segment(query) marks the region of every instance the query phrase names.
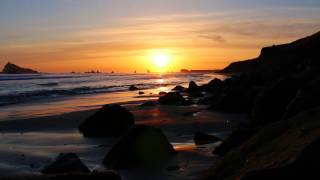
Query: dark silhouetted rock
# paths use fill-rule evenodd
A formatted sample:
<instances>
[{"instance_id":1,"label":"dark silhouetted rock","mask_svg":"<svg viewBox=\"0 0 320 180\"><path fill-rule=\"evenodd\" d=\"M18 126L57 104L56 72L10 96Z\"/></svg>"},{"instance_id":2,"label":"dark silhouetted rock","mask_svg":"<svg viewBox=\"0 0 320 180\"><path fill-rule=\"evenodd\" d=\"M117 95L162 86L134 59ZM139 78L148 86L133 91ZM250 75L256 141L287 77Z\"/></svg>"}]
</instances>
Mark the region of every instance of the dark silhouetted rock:
<instances>
[{"instance_id":1,"label":"dark silhouetted rock","mask_svg":"<svg viewBox=\"0 0 320 180\"><path fill-rule=\"evenodd\" d=\"M289 164L283 167L277 168L266 169L255 171L252 172L241 178L241 180L255 180L259 179L259 180L282 179L298 180L307 179L319 179L320 177L319 173L320 169L319 165L320 157L320 139L317 140L306 147L297 158L296 160Z\"/></svg>"},{"instance_id":2,"label":"dark silhouetted rock","mask_svg":"<svg viewBox=\"0 0 320 180\"><path fill-rule=\"evenodd\" d=\"M140 89L136 87L137 86L131 85L129 88L130 91L136 91Z\"/></svg>"},{"instance_id":3,"label":"dark silhouetted rock","mask_svg":"<svg viewBox=\"0 0 320 180\"><path fill-rule=\"evenodd\" d=\"M203 90L207 92L212 93L216 92L221 89L221 88L223 84L223 82L219 79L215 78L215 79L210 81L209 83L202 86Z\"/></svg>"},{"instance_id":4,"label":"dark silhouetted rock","mask_svg":"<svg viewBox=\"0 0 320 180\"><path fill-rule=\"evenodd\" d=\"M260 94L257 98L257 100L252 112L253 116L253 125L256 127L263 126L269 123L281 120L285 112L287 107L296 95L300 88L303 86L307 79L303 77L299 76L300 77L292 77L284 78L277 82L272 85Z\"/></svg>"},{"instance_id":5,"label":"dark silhouetted rock","mask_svg":"<svg viewBox=\"0 0 320 180\"><path fill-rule=\"evenodd\" d=\"M199 132L197 132L194 134L194 138L193 138L196 145L202 145L207 144L214 143L221 140L221 139L216 137L216 136L211 135Z\"/></svg>"},{"instance_id":6,"label":"dark silhouetted rock","mask_svg":"<svg viewBox=\"0 0 320 180\"><path fill-rule=\"evenodd\" d=\"M59 155L55 161L44 169L43 168L42 173L47 174L57 174L76 173L90 173L90 171L81 161L77 155L73 153L70 153L64 154L63 153Z\"/></svg>"},{"instance_id":7,"label":"dark silhouetted rock","mask_svg":"<svg viewBox=\"0 0 320 180\"><path fill-rule=\"evenodd\" d=\"M142 91L138 91L140 92L137 94L141 95L146 94Z\"/></svg>"},{"instance_id":8,"label":"dark silhouetted rock","mask_svg":"<svg viewBox=\"0 0 320 180\"><path fill-rule=\"evenodd\" d=\"M299 91L295 97L290 103L286 109L285 116L284 114L284 119L286 119L294 116L303 111L314 108L320 106L320 80L319 78L315 80L313 80L307 84L302 88Z\"/></svg>"},{"instance_id":9,"label":"dark silhouetted rock","mask_svg":"<svg viewBox=\"0 0 320 180\"><path fill-rule=\"evenodd\" d=\"M277 169L285 167L301 157L301 153L312 143L318 141L320 136L320 123L319 119L320 115L320 107L319 107L306 111L304 111L289 119L275 122L264 127L257 132L253 136L240 146L233 149L229 153L225 154L222 161L208 170L203 180L218 179L239 179L244 176L253 172L263 170ZM295 169L294 172L302 171L306 178L301 178L302 179L314 179L306 177L310 176L304 172L318 172L317 169L312 168L314 162L318 168L319 157L317 148L311 148L312 150L308 151L309 157L305 159L301 165L305 165L307 170L309 168L310 171L303 171L306 169ZM262 179L262 176L257 179ZM280 179L275 177L274 177L274 179ZM291 179L289 178L284 178L285 179Z\"/></svg>"},{"instance_id":10,"label":"dark silhouetted rock","mask_svg":"<svg viewBox=\"0 0 320 180\"><path fill-rule=\"evenodd\" d=\"M155 167L160 165L177 153L176 152L163 133L159 128L152 127L141 125L139 125L134 127L116 143L108 153L104 159L103 164L109 168L121 169L141 167Z\"/></svg>"},{"instance_id":11,"label":"dark silhouetted rock","mask_svg":"<svg viewBox=\"0 0 320 180\"><path fill-rule=\"evenodd\" d=\"M176 92L170 92L165 95L160 97L159 100L158 100L161 105L184 105L186 101L180 93Z\"/></svg>"},{"instance_id":12,"label":"dark silhouetted rock","mask_svg":"<svg viewBox=\"0 0 320 180\"><path fill-rule=\"evenodd\" d=\"M180 92L186 90L184 89L187 89L182 86L179 85L175 87L171 90L173 91L177 91Z\"/></svg>"},{"instance_id":13,"label":"dark silhouetted rock","mask_svg":"<svg viewBox=\"0 0 320 180\"><path fill-rule=\"evenodd\" d=\"M23 68L9 62L5 65L5 66L2 72L4 74L37 74L38 72L31 69Z\"/></svg>"},{"instance_id":14,"label":"dark silhouetted rock","mask_svg":"<svg viewBox=\"0 0 320 180\"><path fill-rule=\"evenodd\" d=\"M130 127L134 125L134 115L125 108L118 105L105 105L100 109L93 115L83 122L81 124L79 127L80 132L82 132L84 136L89 137L117 137L122 135L127 132Z\"/></svg>"}]
</instances>

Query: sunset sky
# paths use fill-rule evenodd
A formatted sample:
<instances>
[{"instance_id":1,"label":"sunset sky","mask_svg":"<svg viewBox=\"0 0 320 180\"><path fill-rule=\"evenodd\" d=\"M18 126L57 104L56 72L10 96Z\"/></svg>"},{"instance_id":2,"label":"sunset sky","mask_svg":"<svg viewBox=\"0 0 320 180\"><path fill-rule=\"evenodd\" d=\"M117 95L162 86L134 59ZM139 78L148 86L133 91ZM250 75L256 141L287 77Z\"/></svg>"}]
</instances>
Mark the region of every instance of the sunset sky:
<instances>
[{"instance_id":1,"label":"sunset sky","mask_svg":"<svg viewBox=\"0 0 320 180\"><path fill-rule=\"evenodd\" d=\"M159 67L154 64L153 57L158 54L167 56L171 59L165 70L177 71L182 68L195 69L216 69L224 67L232 61L247 59L257 56L262 47L291 41L320 31L320 0L264 0L260 1L254 0L0 0L0 67L9 61L44 72L61 72L97 70L108 72L113 70L119 72L146 72L146 70L159 71Z\"/></svg>"}]
</instances>

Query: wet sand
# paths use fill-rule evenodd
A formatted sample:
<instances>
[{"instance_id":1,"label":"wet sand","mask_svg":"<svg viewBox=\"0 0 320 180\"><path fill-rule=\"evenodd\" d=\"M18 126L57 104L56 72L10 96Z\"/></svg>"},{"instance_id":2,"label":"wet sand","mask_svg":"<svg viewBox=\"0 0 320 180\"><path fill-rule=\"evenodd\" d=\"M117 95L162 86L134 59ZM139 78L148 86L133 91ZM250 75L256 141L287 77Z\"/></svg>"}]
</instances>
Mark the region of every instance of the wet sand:
<instances>
[{"instance_id":1,"label":"wet sand","mask_svg":"<svg viewBox=\"0 0 320 180\"><path fill-rule=\"evenodd\" d=\"M101 161L108 151L117 140L116 138L85 138L78 132L77 128L81 121L82 121L94 113L96 109L87 110L51 116L0 122L0 157L1 161L0 166L0 174L5 175L30 174L38 174L43 167L48 164L61 152L74 152L78 154L81 159L91 170L103 168L101 165ZM193 142L193 133L199 131L215 135L224 138L237 123L247 120L244 115L223 113L207 111L205 106L166 106L144 107L138 106L143 102L137 102L133 103L124 103L127 108L135 115L136 124L145 124L160 127L173 145L179 151L178 155L164 166L156 169L140 169L119 171L125 180L144 179L193 179L220 158L211 154L212 150L220 143L211 144L203 146L195 146Z\"/></svg>"}]
</instances>

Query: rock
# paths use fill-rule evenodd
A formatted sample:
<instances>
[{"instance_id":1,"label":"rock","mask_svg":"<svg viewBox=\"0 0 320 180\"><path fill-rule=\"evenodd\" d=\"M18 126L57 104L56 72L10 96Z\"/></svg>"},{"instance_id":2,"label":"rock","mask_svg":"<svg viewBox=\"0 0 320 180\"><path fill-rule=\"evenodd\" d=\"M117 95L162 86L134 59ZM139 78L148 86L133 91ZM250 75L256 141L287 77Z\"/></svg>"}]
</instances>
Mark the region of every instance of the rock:
<instances>
[{"instance_id":1,"label":"rock","mask_svg":"<svg viewBox=\"0 0 320 180\"><path fill-rule=\"evenodd\" d=\"M212 80L207 84L202 87L204 90L205 91L209 93L213 93L221 89L223 84L223 83L220 79L214 78L216 79Z\"/></svg>"},{"instance_id":2,"label":"rock","mask_svg":"<svg viewBox=\"0 0 320 180\"><path fill-rule=\"evenodd\" d=\"M187 91L189 94L189 96L194 97L201 97L203 96L202 92L202 88L197 85L194 81L191 81L189 84L189 86L187 90Z\"/></svg>"},{"instance_id":3,"label":"rock","mask_svg":"<svg viewBox=\"0 0 320 180\"><path fill-rule=\"evenodd\" d=\"M192 92L197 91L199 90L199 86L193 81L190 81L189 83L188 92Z\"/></svg>"},{"instance_id":4,"label":"rock","mask_svg":"<svg viewBox=\"0 0 320 180\"><path fill-rule=\"evenodd\" d=\"M119 105L105 105L100 109L93 115L83 122L81 124L79 127L80 132L82 132L84 136L89 137L117 137L122 135L127 132L129 128L133 126L135 123L133 114L126 109L127 108L122 107Z\"/></svg>"},{"instance_id":5,"label":"rock","mask_svg":"<svg viewBox=\"0 0 320 180\"><path fill-rule=\"evenodd\" d=\"M202 145L207 144L214 143L221 140L222 139L215 137L217 136L209 135L204 133L198 132L197 131L194 135L194 138L193 138L196 145Z\"/></svg>"},{"instance_id":6,"label":"rock","mask_svg":"<svg viewBox=\"0 0 320 180\"><path fill-rule=\"evenodd\" d=\"M140 89L136 87L137 86L131 85L129 88L130 91L136 91Z\"/></svg>"},{"instance_id":7,"label":"rock","mask_svg":"<svg viewBox=\"0 0 320 180\"><path fill-rule=\"evenodd\" d=\"M283 119L287 119L296 115L299 113L309 109L316 108L314 107L320 106L320 78L313 80L305 85L304 87L300 89L295 97L290 103L286 109L285 115L284 115Z\"/></svg>"},{"instance_id":8,"label":"rock","mask_svg":"<svg viewBox=\"0 0 320 180\"><path fill-rule=\"evenodd\" d=\"M41 171L43 172L41 173L48 174L57 174L76 173L90 173L90 171L81 161L77 155L73 153L69 153L65 154L61 153L54 162Z\"/></svg>"},{"instance_id":9,"label":"rock","mask_svg":"<svg viewBox=\"0 0 320 180\"><path fill-rule=\"evenodd\" d=\"M320 136L320 107L308 110L309 111L304 111L289 119L275 122L266 126L258 131L253 136L240 146L234 148L228 153L224 155L222 161L211 168L206 172L208 172L202 180L219 179L240 179L246 175L256 171L282 168L292 163L301 157L301 153L311 155L305 159L301 165L306 167L304 169L300 169L302 168L291 170L291 174L303 172L302 174L306 178L297 178L300 179L315 179L313 178L308 178L309 174L310 173L318 177L319 160L318 148L311 148L312 150L303 153L304 149L314 142L318 141ZM283 179L291 179L284 176ZM264 176L259 176L259 180ZM275 176L274 179L280 179ZM309 171L303 171L307 169Z\"/></svg>"},{"instance_id":10,"label":"rock","mask_svg":"<svg viewBox=\"0 0 320 180\"><path fill-rule=\"evenodd\" d=\"M180 93L174 92L170 92L165 95L160 97L159 100L158 100L161 105L184 105L184 104L186 101Z\"/></svg>"},{"instance_id":11,"label":"rock","mask_svg":"<svg viewBox=\"0 0 320 180\"><path fill-rule=\"evenodd\" d=\"M162 96L166 95L168 93L166 92L161 91L160 93L159 91L159 95Z\"/></svg>"},{"instance_id":12,"label":"rock","mask_svg":"<svg viewBox=\"0 0 320 180\"><path fill-rule=\"evenodd\" d=\"M34 70L20 67L16 65L9 62L5 65L5 66L2 72L4 74L37 74L38 72Z\"/></svg>"},{"instance_id":13,"label":"rock","mask_svg":"<svg viewBox=\"0 0 320 180\"><path fill-rule=\"evenodd\" d=\"M182 86L179 85L175 87L171 90L173 91L177 91L180 92L186 90L184 89L187 89Z\"/></svg>"},{"instance_id":14,"label":"rock","mask_svg":"<svg viewBox=\"0 0 320 180\"><path fill-rule=\"evenodd\" d=\"M299 180L304 179L316 179L320 178L320 176L318 172L320 171L319 163L320 159L320 153L319 155L320 147L320 139L318 139L306 147L296 159L296 160L287 165L283 167L277 168L265 169L254 171L248 174L241 178L241 180L254 180L258 179L260 180L281 179Z\"/></svg>"},{"instance_id":15,"label":"rock","mask_svg":"<svg viewBox=\"0 0 320 180\"><path fill-rule=\"evenodd\" d=\"M138 91L140 92L137 94L141 95L146 94L142 91Z\"/></svg>"},{"instance_id":16,"label":"rock","mask_svg":"<svg viewBox=\"0 0 320 180\"><path fill-rule=\"evenodd\" d=\"M161 130L162 129L141 125L139 125L134 127L116 143L108 153L104 159L103 164L109 168L121 169L141 167L154 167L160 165L177 153L176 152Z\"/></svg>"},{"instance_id":17,"label":"rock","mask_svg":"<svg viewBox=\"0 0 320 180\"><path fill-rule=\"evenodd\" d=\"M286 109L289 104L297 94L299 90L304 84L308 78L306 78L303 76L289 76L291 77L284 78L276 82L264 91L258 96L254 107L252 113L252 122L255 127L261 127L269 123L281 120L285 113Z\"/></svg>"},{"instance_id":18,"label":"rock","mask_svg":"<svg viewBox=\"0 0 320 180\"><path fill-rule=\"evenodd\" d=\"M139 106L141 107L152 107L157 106L157 102L153 101L146 101L148 102L144 102L144 103Z\"/></svg>"}]
</instances>

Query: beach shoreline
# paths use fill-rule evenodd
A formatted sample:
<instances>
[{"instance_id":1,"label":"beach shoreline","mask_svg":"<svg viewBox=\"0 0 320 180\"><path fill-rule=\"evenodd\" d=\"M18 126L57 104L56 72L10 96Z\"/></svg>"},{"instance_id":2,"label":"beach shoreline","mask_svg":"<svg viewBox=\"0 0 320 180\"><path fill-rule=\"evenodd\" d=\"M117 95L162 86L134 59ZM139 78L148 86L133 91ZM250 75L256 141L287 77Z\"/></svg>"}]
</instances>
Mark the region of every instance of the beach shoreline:
<instances>
[{"instance_id":1,"label":"beach shoreline","mask_svg":"<svg viewBox=\"0 0 320 180\"><path fill-rule=\"evenodd\" d=\"M41 169L55 158L59 153L68 152L72 152L77 153L84 163L92 170L103 168L101 164L101 160L117 139L111 138L84 138L80 133L77 128L81 122L93 114L99 107L88 110L78 111L56 115L25 119L4 121L0 122L0 140L3 142L0 147L0 157L4 158L0 166L0 172L10 176L18 174L27 175L38 174ZM236 124L246 120L245 115L223 113L208 111L206 106L201 105L185 106L166 106L160 105L149 107L140 107L144 100L139 101L120 103L135 115L136 124L148 125L161 128L169 140L180 153L173 161L166 165L178 165L185 170L167 171L165 167L151 171L158 174L159 179L191 179L199 175L201 171L211 166L219 157L212 155L211 152L218 144L212 144L201 146L194 145L193 138L193 134L198 131L213 134L223 139L229 134L232 128L231 121L236 127ZM126 179L137 179L142 177L152 178L154 174L144 174L145 170L137 170L131 171L125 170L119 173Z\"/></svg>"}]
</instances>

